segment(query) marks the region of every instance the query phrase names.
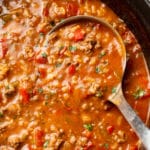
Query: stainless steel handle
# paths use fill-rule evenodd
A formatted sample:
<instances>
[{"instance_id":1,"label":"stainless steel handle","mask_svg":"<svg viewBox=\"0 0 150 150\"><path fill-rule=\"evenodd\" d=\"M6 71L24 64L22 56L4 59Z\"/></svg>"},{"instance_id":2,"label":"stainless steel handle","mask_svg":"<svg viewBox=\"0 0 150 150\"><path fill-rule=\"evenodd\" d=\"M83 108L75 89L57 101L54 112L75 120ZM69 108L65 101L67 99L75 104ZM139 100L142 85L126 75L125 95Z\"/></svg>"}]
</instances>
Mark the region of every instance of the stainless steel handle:
<instances>
[{"instance_id":1,"label":"stainless steel handle","mask_svg":"<svg viewBox=\"0 0 150 150\"><path fill-rule=\"evenodd\" d=\"M116 105L117 105L119 109L122 113L128 122L134 130L141 141L143 145L146 150L150 150L150 129L148 129L141 119L138 116L128 103L125 98L123 94L121 87L115 97L111 101Z\"/></svg>"}]
</instances>

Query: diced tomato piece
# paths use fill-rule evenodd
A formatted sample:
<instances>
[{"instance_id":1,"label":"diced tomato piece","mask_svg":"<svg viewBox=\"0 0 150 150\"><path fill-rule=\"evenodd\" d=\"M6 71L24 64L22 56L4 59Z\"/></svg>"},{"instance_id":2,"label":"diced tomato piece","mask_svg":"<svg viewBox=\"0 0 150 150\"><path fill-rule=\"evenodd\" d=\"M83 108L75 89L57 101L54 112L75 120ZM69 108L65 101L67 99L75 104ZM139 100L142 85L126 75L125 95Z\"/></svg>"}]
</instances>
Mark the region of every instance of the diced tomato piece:
<instances>
[{"instance_id":1,"label":"diced tomato piece","mask_svg":"<svg viewBox=\"0 0 150 150\"><path fill-rule=\"evenodd\" d=\"M68 17L72 16L76 16L78 14L79 6L76 4L78 3L70 2L67 4L67 15Z\"/></svg>"},{"instance_id":2,"label":"diced tomato piece","mask_svg":"<svg viewBox=\"0 0 150 150\"><path fill-rule=\"evenodd\" d=\"M6 39L0 39L1 47L1 58L4 58L7 53L8 49L8 45L7 44Z\"/></svg>"},{"instance_id":3,"label":"diced tomato piece","mask_svg":"<svg viewBox=\"0 0 150 150\"><path fill-rule=\"evenodd\" d=\"M39 70L38 70L40 74L40 76L41 78L45 78L47 74L46 69L44 68L39 68Z\"/></svg>"},{"instance_id":4,"label":"diced tomato piece","mask_svg":"<svg viewBox=\"0 0 150 150\"><path fill-rule=\"evenodd\" d=\"M69 92L72 93L73 91L73 85L69 82L68 81L69 88Z\"/></svg>"},{"instance_id":5,"label":"diced tomato piece","mask_svg":"<svg viewBox=\"0 0 150 150\"><path fill-rule=\"evenodd\" d=\"M85 35L82 31L81 29L77 29L74 33L74 40L75 42L82 41L84 39Z\"/></svg>"},{"instance_id":6,"label":"diced tomato piece","mask_svg":"<svg viewBox=\"0 0 150 150\"><path fill-rule=\"evenodd\" d=\"M74 75L76 71L76 66L72 64L73 65L70 65L68 69L68 73L71 75Z\"/></svg>"},{"instance_id":7,"label":"diced tomato piece","mask_svg":"<svg viewBox=\"0 0 150 150\"><path fill-rule=\"evenodd\" d=\"M114 130L114 127L112 126L108 126L107 128L107 132L110 134L112 134Z\"/></svg>"},{"instance_id":8,"label":"diced tomato piece","mask_svg":"<svg viewBox=\"0 0 150 150\"><path fill-rule=\"evenodd\" d=\"M92 146L93 148L93 144L90 140L86 145L84 149L85 150L87 150L91 148Z\"/></svg>"},{"instance_id":9,"label":"diced tomato piece","mask_svg":"<svg viewBox=\"0 0 150 150\"><path fill-rule=\"evenodd\" d=\"M46 64L47 62L47 58L43 57L40 57L36 59L36 62L40 64Z\"/></svg>"},{"instance_id":10,"label":"diced tomato piece","mask_svg":"<svg viewBox=\"0 0 150 150\"><path fill-rule=\"evenodd\" d=\"M49 11L48 7L45 7L43 10L43 16L48 17L49 15Z\"/></svg>"},{"instance_id":11,"label":"diced tomato piece","mask_svg":"<svg viewBox=\"0 0 150 150\"><path fill-rule=\"evenodd\" d=\"M44 131L40 129L42 128L38 127L36 129L35 127L34 133L35 137L34 135L35 141L36 146L42 146L44 141Z\"/></svg>"},{"instance_id":12,"label":"diced tomato piece","mask_svg":"<svg viewBox=\"0 0 150 150\"><path fill-rule=\"evenodd\" d=\"M19 90L20 94L22 97L22 103L25 104L29 103L30 96L26 89L23 88Z\"/></svg>"}]
</instances>

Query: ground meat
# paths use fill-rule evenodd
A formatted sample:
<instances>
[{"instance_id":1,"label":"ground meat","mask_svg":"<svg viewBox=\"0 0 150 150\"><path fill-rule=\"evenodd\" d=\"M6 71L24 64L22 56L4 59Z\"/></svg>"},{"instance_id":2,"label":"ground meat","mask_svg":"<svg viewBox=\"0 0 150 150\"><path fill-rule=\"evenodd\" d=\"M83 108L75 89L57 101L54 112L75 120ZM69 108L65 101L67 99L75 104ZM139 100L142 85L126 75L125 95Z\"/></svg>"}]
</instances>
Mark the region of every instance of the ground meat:
<instances>
[{"instance_id":1,"label":"ground meat","mask_svg":"<svg viewBox=\"0 0 150 150\"><path fill-rule=\"evenodd\" d=\"M49 11L51 15L51 18L54 19L57 17L64 17L66 14L66 12L64 8L63 7L59 7L56 3L53 2L51 6Z\"/></svg>"},{"instance_id":2,"label":"ground meat","mask_svg":"<svg viewBox=\"0 0 150 150\"><path fill-rule=\"evenodd\" d=\"M9 66L7 64L1 63L0 64L0 80L3 80L7 74L9 70Z\"/></svg>"},{"instance_id":3,"label":"ground meat","mask_svg":"<svg viewBox=\"0 0 150 150\"><path fill-rule=\"evenodd\" d=\"M12 96L14 93L15 95L17 84L18 86L18 82L14 82L9 84L5 87L5 92L4 92L6 96Z\"/></svg>"},{"instance_id":4,"label":"ground meat","mask_svg":"<svg viewBox=\"0 0 150 150\"><path fill-rule=\"evenodd\" d=\"M47 136L48 138L49 136L48 140L49 142L47 148L53 148L55 149L53 150L57 150L64 141L63 140L60 136L59 138L59 133L52 133ZM48 150L49 149L47 149L47 150Z\"/></svg>"},{"instance_id":5,"label":"ground meat","mask_svg":"<svg viewBox=\"0 0 150 150\"><path fill-rule=\"evenodd\" d=\"M2 7L0 5L0 13L2 13Z\"/></svg>"},{"instance_id":6,"label":"ground meat","mask_svg":"<svg viewBox=\"0 0 150 150\"><path fill-rule=\"evenodd\" d=\"M21 143L23 142L28 135L28 131L26 130L22 130L19 134L15 134L11 135L8 137L8 141L9 145L15 148L17 148L20 144Z\"/></svg>"},{"instance_id":7,"label":"ground meat","mask_svg":"<svg viewBox=\"0 0 150 150\"><path fill-rule=\"evenodd\" d=\"M87 144L88 140L86 137L79 137L79 139L77 141L77 145L78 145L83 147Z\"/></svg>"},{"instance_id":8,"label":"ground meat","mask_svg":"<svg viewBox=\"0 0 150 150\"><path fill-rule=\"evenodd\" d=\"M95 82L93 82L90 87L89 90L89 95L94 94L95 94L98 89L100 88L100 84Z\"/></svg>"},{"instance_id":9,"label":"ground meat","mask_svg":"<svg viewBox=\"0 0 150 150\"><path fill-rule=\"evenodd\" d=\"M15 148L17 148L18 147L20 143L20 139L18 135L11 135L10 137L9 135L8 141L9 145Z\"/></svg>"},{"instance_id":10,"label":"ground meat","mask_svg":"<svg viewBox=\"0 0 150 150\"><path fill-rule=\"evenodd\" d=\"M21 110L21 108L19 104L15 103L10 103L1 109L3 110L3 111L8 113L11 114L19 114Z\"/></svg>"},{"instance_id":11,"label":"ground meat","mask_svg":"<svg viewBox=\"0 0 150 150\"><path fill-rule=\"evenodd\" d=\"M55 125L51 125L50 128L50 129L52 133L46 135L45 138L48 143L48 146L47 144L46 150L53 149L51 150L56 150L60 148L60 147L64 147L63 146L64 141L62 137L64 133L64 130L62 129L58 129Z\"/></svg>"},{"instance_id":12,"label":"ground meat","mask_svg":"<svg viewBox=\"0 0 150 150\"><path fill-rule=\"evenodd\" d=\"M120 130L116 133L118 134L115 134L114 139L116 142L120 144L126 142L127 138L127 137L124 131Z\"/></svg>"},{"instance_id":13,"label":"ground meat","mask_svg":"<svg viewBox=\"0 0 150 150\"><path fill-rule=\"evenodd\" d=\"M81 49L80 50L85 52L87 54L91 53L93 48L93 46L91 42L87 41L86 42L84 41L81 42L76 44L77 49Z\"/></svg>"},{"instance_id":14,"label":"ground meat","mask_svg":"<svg viewBox=\"0 0 150 150\"><path fill-rule=\"evenodd\" d=\"M64 141L63 147L62 145L61 150L70 150L72 148L72 144L67 141L65 143Z\"/></svg>"},{"instance_id":15,"label":"ground meat","mask_svg":"<svg viewBox=\"0 0 150 150\"><path fill-rule=\"evenodd\" d=\"M9 146L2 145L1 147L0 145L0 150L15 150L15 149Z\"/></svg>"},{"instance_id":16,"label":"ground meat","mask_svg":"<svg viewBox=\"0 0 150 150\"><path fill-rule=\"evenodd\" d=\"M30 58L34 56L34 52L32 47L28 46L26 47L25 48L25 52L24 57L26 58Z\"/></svg>"},{"instance_id":17,"label":"ground meat","mask_svg":"<svg viewBox=\"0 0 150 150\"><path fill-rule=\"evenodd\" d=\"M1 123L0 124L0 133L4 132L10 125L11 123L11 121L6 121Z\"/></svg>"}]
</instances>

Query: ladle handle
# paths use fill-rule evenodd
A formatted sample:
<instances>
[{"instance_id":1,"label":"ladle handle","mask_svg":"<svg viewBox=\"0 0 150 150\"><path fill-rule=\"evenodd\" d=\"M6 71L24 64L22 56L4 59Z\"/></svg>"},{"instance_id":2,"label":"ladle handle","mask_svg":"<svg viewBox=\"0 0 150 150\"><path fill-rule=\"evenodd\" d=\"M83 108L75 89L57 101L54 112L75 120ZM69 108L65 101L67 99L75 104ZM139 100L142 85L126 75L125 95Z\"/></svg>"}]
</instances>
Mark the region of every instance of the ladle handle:
<instances>
[{"instance_id":1,"label":"ladle handle","mask_svg":"<svg viewBox=\"0 0 150 150\"><path fill-rule=\"evenodd\" d=\"M122 102L118 104L118 107L119 109L122 113L128 122L132 127L141 141L143 145L146 150L150 150L150 129L147 128L143 122L138 116L135 112L127 102L125 98L121 89L120 88L120 92L119 96L121 101Z\"/></svg>"}]
</instances>

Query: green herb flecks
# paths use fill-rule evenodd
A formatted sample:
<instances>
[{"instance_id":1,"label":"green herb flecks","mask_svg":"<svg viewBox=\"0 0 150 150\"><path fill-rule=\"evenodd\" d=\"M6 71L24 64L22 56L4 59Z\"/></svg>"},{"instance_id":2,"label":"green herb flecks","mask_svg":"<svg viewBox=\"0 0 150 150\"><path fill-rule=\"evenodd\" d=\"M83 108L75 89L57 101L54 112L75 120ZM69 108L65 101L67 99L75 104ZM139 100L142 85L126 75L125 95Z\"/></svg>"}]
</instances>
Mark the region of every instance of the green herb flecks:
<instances>
[{"instance_id":1,"label":"green herb flecks","mask_svg":"<svg viewBox=\"0 0 150 150\"><path fill-rule=\"evenodd\" d=\"M106 52L105 51L101 51L100 55L99 53L99 58L101 58L106 55Z\"/></svg>"},{"instance_id":2,"label":"green herb flecks","mask_svg":"<svg viewBox=\"0 0 150 150\"><path fill-rule=\"evenodd\" d=\"M92 124L84 124L83 127L89 131L92 131L93 129L93 128Z\"/></svg>"},{"instance_id":3,"label":"green herb flecks","mask_svg":"<svg viewBox=\"0 0 150 150\"><path fill-rule=\"evenodd\" d=\"M38 88L38 91L41 95L43 92L43 88Z\"/></svg>"},{"instance_id":4,"label":"green herb flecks","mask_svg":"<svg viewBox=\"0 0 150 150\"><path fill-rule=\"evenodd\" d=\"M69 50L72 52L76 51L77 49L77 47L75 46L69 46Z\"/></svg>"},{"instance_id":5,"label":"green herb flecks","mask_svg":"<svg viewBox=\"0 0 150 150\"><path fill-rule=\"evenodd\" d=\"M116 93L117 89L116 87L113 87L111 91L113 95L113 93Z\"/></svg>"},{"instance_id":6,"label":"green herb flecks","mask_svg":"<svg viewBox=\"0 0 150 150\"><path fill-rule=\"evenodd\" d=\"M65 46L60 46L59 50L62 51L60 50L64 49Z\"/></svg>"},{"instance_id":7,"label":"green herb flecks","mask_svg":"<svg viewBox=\"0 0 150 150\"><path fill-rule=\"evenodd\" d=\"M49 102L47 101L45 101L44 105L45 103L45 106L48 106Z\"/></svg>"},{"instance_id":8,"label":"green herb flecks","mask_svg":"<svg viewBox=\"0 0 150 150\"><path fill-rule=\"evenodd\" d=\"M44 97L44 98L46 101L50 99L51 97L51 95L50 94L46 94Z\"/></svg>"},{"instance_id":9,"label":"green herb flecks","mask_svg":"<svg viewBox=\"0 0 150 150\"><path fill-rule=\"evenodd\" d=\"M0 118L4 117L4 116L3 112L0 112Z\"/></svg>"},{"instance_id":10,"label":"green herb flecks","mask_svg":"<svg viewBox=\"0 0 150 150\"><path fill-rule=\"evenodd\" d=\"M43 145L44 148L47 148L49 144L49 140L46 140Z\"/></svg>"},{"instance_id":11,"label":"green herb flecks","mask_svg":"<svg viewBox=\"0 0 150 150\"><path fill-rule=\"evenodd\" d=\"M63 64L60 63L56 63L55 66L57 68L61 66Z\"/></svg>"},{"instance_id":12,"label":"green herb flecks","mask_svg":"<svg viewBox=\"0 0 150 150\"><path fill-rule=\"evenodd\" d=\"M104 143L104 145L103 145L105 149L109 149L109 144L108 143Z\"/></svg>"},{"instance_id":13,"label":"green herb flecks","mask_svg":"<svg viewBox=\"0 0 150 150\"><path fill-rule=\"evenodd\" d=\"M45 33L41 32L39 33L40 37L43 37L45 35L43 34Z\"/></svg>"},{"instance_id":14,"label":"green herb flecks","mask_svg":"<svg viewBox=\"0 0 150 150\"><path fill-rule=\"evenodd\" d=\"M104 91L100 90L96 92L95 96L99 98L103 97L103 92Z\"/></svg>"},{"instance_id":15,"label":"green herb flecks","mask_svg":"<svg viewBox=\"0 0 150 150\"><path fill-rule=\"evenodd\" d=\"M44 52L41 54L43 58L47 58L47 54Z\"/></svg>"},{"instance_id":16,"label":"green herb flecks","mask_svg":"<svg viewBox=\"0 0 150 150\"><path fill-rule=\"evenodd\" d=\"M100 73L101 69L100 71L100 66L96 66L95 71L96 73Z\"/></svg>"},{"instance_id":17,"label":"green herb flecks","mask_svg":"<svg viewBox=\"0 0 150 150\"><path fill-rule=\"evenodd\" d=\"M9 85L8 85L4 87L6 88L4 89L8 89L6 90L10 89Z\"/></svg>"},{"instance_id":18,"label":"green herb flecks","mask_svg":"<svg viewBox=\"0 0 150 150\"><path fill-rule=\"evenodd\" d=\"M139 99L143 97L145 94L146 93L145 90L141 89L143 88L138 87L134 93L133 94L133 95L135 99Z\"/></svg>"}]
</instances>

